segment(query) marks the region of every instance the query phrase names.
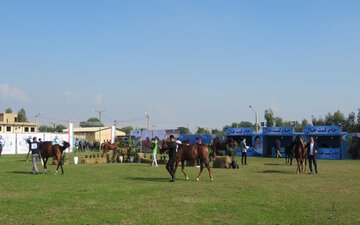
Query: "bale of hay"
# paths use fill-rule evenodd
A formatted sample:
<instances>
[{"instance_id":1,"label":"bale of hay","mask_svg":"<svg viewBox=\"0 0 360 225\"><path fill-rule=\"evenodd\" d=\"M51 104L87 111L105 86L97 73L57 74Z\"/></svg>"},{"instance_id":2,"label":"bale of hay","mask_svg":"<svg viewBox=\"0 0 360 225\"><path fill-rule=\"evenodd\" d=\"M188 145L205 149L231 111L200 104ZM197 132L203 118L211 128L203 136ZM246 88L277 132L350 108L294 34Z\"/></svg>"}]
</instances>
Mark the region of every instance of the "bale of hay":
<instances>
[{"instance_id":1,"label":"bale of hay","mask_svg":"<svg viewBox=\"0 0 360 225\"><path fill-rule=\"evenodd\" d=\"M213 167L216 168L231 168L231 158L228 156L216 156L213 162Z\"/></svg>"},{"instance_id":2,"label":"bale of hay","mask_svg":"<svg viewBox=\"0 0 360 225\"><path fill-rule=\"evenodd\" d=\"M107 163L107 159L103 157L99 158L95 158L95 163L99 164L103 163Z\"/></svg>"},{"instance_id":3,"label":"bale of hay","mask_svg":"<svg viewBox=\"0 0 360 225\"><path fill-rule=\"evenodd\" d=\"M86 164L94 164L96 162L95 159L96 158L84 158L86 159L82 159L81 162L81 163Z\"/></svg>"}]
</instances>

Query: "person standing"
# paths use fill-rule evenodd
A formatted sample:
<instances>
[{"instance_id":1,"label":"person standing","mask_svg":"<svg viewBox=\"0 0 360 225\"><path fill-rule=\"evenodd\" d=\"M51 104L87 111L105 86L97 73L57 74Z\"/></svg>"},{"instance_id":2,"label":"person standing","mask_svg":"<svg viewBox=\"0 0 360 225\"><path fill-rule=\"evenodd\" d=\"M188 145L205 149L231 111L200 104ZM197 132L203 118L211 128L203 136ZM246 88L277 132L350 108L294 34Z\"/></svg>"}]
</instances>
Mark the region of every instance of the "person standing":
<instances>
[{"instance_id":1,"label":"person standing","mask_svg":"<svg viewBox=\"0 0 360 225\"><path fill-rule=\"evenodd\" d=\"M312 163L313 163L315 168L315 172L316 174L318 173L317 164L316 157L317 159L318 149L318 144L314 141L314 137L310 137L310 141L309 142L306 146L306 147L308 150L309 154L308 158L309 162L310 174L313 174Z\"/></svg>"},{"instance_id":2,"label":"person standing","mask_svg":"<svg viewBox=\"0 0 360 225\"><path fill-rule=\"evenodd\" d=\"M38 159L39 149L39 141L38 143L36 137L33 137L33 141L31 143L30 139L27 140L27 144L28 143L30 147L29 147L32 154L32 164L33 168L32 169L32 173L37 175L39 171L38 170L36 162L37 157Z\"/></svg>"},{"instance_id":3,"label":"person standing","mask_svg":"<svg viewBox=\"0 0 360 225\"><path fill-rule=\"evenodd\" d=\"M242 138L244 139L240 142L240 146L242 155L242 165L245 165L243 164L247 165L247 152L248 146L246 144L246 138Z\"/></svg>"},{"instance_id":4,"label":"person standing","mask_svg":"<svg viewBox=\"0 0 360 225\"><path fill-rule=\"evenodd\" d=\"M153 137L151 146L152 150L152 158L153 156L152 164L152 168L153 166L158 167L156 156L157 156L158 148L158 142L156 138L154 138Z\"/></svg>"},{"instance_id":5,"label":"person standing","mask_svg":"<svg viewBox=\"0 0 360 225\"><path fill-rule=\"evenodd\" d=\"M169 160L168 161L166 165L166 168L170 175L171 175L171 179L170 182L175 182L176 178L175 177L174 164L176 160L177 144L175 143L175 139L173 135L170 135L170 143L168 147Z\"/></svg>"},{"instance_id":6,"label":"person standing","mask_svg":"<svg viewBox=\"0 0 360 225\"><path fill-rule=\"evenodd\" d=\"M276 158L280 158L279 157L281 158L281 154L280 151L281 147L281 143L279 138L276 138L275 142L275 146Z\"/></svg>"}]
</instances>

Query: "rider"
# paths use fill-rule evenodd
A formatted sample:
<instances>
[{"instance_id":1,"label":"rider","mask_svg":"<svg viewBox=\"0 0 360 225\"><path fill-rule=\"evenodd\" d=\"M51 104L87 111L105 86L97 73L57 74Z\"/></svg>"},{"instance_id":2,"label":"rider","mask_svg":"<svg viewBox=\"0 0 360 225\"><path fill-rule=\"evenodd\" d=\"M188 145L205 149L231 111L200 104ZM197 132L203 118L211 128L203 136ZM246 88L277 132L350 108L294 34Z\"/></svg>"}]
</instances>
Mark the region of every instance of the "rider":
<instances>
[{"instance_id":1,"label":"rider","mask_svg":"<svg viewBox=\"0 0 360 225\"><path fill-rule=\"evenodd\" d=\"M174 164L176 160L177 143L176 145L175 141L175 137L172 135L170 135L170 144L168 149L169 159L166 165L166 168L167 170L170 174L172 178L171 178L170 182L175 182L176 178L175 177Z\"/></svg>"}]
</instances>

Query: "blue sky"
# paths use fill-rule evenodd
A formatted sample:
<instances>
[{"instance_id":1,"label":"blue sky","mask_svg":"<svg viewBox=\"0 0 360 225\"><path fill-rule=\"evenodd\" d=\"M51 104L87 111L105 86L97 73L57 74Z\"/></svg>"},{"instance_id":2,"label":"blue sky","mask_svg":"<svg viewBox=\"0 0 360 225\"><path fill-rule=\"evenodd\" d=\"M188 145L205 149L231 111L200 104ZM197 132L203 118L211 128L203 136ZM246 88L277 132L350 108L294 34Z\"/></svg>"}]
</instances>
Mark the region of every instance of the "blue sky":
<instances>
[{"instance_id":1,"label":"blue sky","mask_svg":"<svg viewBox=\"0 0 360 225\"><path fill-rule=\"evenodd\" d=\"M254 121L254 115L247 105L251 104L257 110L262 122L264 110L271 107L277 115L289 120L311 119L311 115L321 116L339 109L346 114L359 109L360 53L360 1L149 1L0 1L0 110L10 107L16 111L21 107L25 108L31 120L37 112L41 112L40 121L45 125L52 121L64 123L68 120L77 122L98 115L91 109L104 109L103 121L110 124L115 120L122 121L119 126L131 125L137 127L145 127L145 119L139 120L147 111L151 116L151 124L156 128L175 128L179 126L187 126L193 130L197 127L218 128L236 121Z\"/></svg>"}]
</instances>

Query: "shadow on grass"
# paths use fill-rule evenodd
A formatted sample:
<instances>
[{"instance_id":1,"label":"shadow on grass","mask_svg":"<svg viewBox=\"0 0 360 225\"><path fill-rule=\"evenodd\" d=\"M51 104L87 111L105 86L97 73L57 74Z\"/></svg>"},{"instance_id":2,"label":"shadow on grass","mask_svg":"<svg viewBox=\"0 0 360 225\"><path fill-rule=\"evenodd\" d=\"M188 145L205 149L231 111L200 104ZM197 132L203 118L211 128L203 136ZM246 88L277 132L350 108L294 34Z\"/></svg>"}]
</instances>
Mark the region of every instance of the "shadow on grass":
<instances>
[{"instance_id":1,"label":"shadow on grass","mask_svg":"<svg viewBox=\"0 0 360 225\"><path fill-rule=\"evenodd\" d=\"M287 164L283 163L264 163L265 166L287 166Z\"/></svg>"},{"instance_id":2,"label":"shadow on grass","mask_svg":"<svg viewBox=\"0 0 360 225\"><path fill-rule=\"evenodd\" d=\"M126 178L127 180L142 181L158 182L169 182L170 178L162 178L146 177L128 177Z\"/></svg>"},{"instance_id":3,"label":"shadow on grass","mask_svg":"<svg viewBox=\"0 0 360 225\"><path fill-rule=\"evenodd\" d=\"M288 171L274 170L265 170L257 173L273 174L292 174L293 172Z\"/></svg>"},{"instance_id":4,"label":"shadow on grass","mask_svg":"<svg viewBox=\"0 0 360 225\"><path fill-rule=\"evenodd\" d=\"M32 174L32 172L30 171L12 171L7 173L20 174Z\"/></svg>"}]
</instances>

